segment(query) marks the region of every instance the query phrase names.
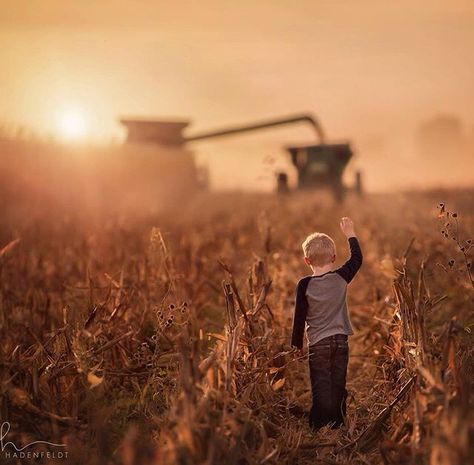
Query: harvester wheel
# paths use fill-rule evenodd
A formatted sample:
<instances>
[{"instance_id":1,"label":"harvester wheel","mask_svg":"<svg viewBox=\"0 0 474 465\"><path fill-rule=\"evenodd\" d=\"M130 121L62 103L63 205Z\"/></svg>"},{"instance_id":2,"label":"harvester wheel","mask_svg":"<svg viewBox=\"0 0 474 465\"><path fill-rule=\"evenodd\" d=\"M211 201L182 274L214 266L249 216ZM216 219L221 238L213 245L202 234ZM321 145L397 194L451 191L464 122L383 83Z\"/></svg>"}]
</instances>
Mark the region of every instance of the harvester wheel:
<instances>
[{"instance_id":1,"label":"harvester wheel","mask_svg":"<svg viewBox=\"0 0 474 465\"><path fill-rule=\"evenodd\" d=\"M333 185L333 194L334 198L337 203L342 203L344 200L346 192L345 188L341 181Z\"/></svg>"},{"instance_id":2,"label":"harvester wheel","mask_svg":"<svg viewBox=\"0 0 474 465\"><path fill-rule=\"evenodd\" d=\"M362 173L359 171L358 170L355 174L355 182L354 189L357 195L361 196L363 194L363 190Z\"/></svg>"},{"instance_id":3,"label":"harvester wheel","mask_svg":"<svg viewBox=\"0 0 474 465\"><path fill-rule=\"evenodd\" d=\"M277 193L280 194L289 194L288 177L287 173L283 172L279 172L278 174L277 172Z\"/></svg>"}]
</instances>

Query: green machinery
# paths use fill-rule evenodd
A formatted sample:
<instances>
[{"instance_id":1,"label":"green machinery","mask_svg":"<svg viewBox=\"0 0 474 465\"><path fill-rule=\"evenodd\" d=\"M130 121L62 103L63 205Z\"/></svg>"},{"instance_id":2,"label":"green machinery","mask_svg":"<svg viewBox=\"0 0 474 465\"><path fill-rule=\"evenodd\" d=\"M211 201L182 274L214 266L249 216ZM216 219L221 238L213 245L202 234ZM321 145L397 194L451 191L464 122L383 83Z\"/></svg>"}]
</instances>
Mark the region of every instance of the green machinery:
<instances>
[{"instance_id":1,"label":"green machinery","mask_svg":"<svg viewBox=\"0 0 474 465\"><path fill-rule=\"evenodd\" d=\"M201 140L223 137L285 125L300 123L309 124L315 131L318 143L311 145L285 147L297 172L297 189L330 188L336 200L341 201L348 188L344 185L342 180L344 171L353 154L349 143L342 143L334 144L326 143L325 135L318 121L309 114L296 115L298 116L274 119L248 125L236 126L189 136L183 135L182 131L189 125L189 121L154 121L134 119L121 119L121 123L128 129L127 141L133 143L139 142L146 143L154 143L165 146L180 147ZM277 190L281 193L289 191L287 173L277 173ZM356 173L355 191L360 194L362 189L360 173Z\"/></svg>"},{"instance_id":2,"label":"green machinery","mask_svg":"<svg viewBox=\"0 0 474 465\"><path fill-rule=\"evenodd\" d=\"M353 155L353 153L349 144L323 144L295 147L288 147L287 149L290 154L292 163L296 167L298 176L298 189L312 189L322 187L329 188L333 193L336 200L341 201L347 189L343 184L342 177L347 164ZM356 178L355 189L357 193L361 194L361 178L360 173L356 173ZM283 179L280 178L280 190L283 186Z\"/></svg>"}]
</instances>

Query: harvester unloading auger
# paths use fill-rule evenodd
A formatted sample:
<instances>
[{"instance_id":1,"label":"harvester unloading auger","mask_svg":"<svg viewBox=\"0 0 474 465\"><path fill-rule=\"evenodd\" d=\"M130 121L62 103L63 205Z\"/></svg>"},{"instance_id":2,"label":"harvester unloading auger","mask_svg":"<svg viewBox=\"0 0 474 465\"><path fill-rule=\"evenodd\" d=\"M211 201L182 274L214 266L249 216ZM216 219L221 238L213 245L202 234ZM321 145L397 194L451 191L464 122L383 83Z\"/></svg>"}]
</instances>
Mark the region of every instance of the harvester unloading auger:
<instances>
[{"instance_id":1,"label":"harvester unloading auger","mask_svg":"<svg viewBox=\"0 0 474 465\"><path fill-rule=\"evenodd\" d=\"M280 126L298 123L306 123L312 126L318 139L318 143L313 145L291 146L286 148L297 171L297 189L312 189L326 187L332 191L336 200L341 201L348 189L343 183L342 179L343 173L353 154L349 143L330 144L326 142L324 133L318 121L310 115L304 114L295 116L264 121L248 125L236 126L189 136L182 135L183 130L189 125L189 121L155 121L135 119L121 119L120 121L128 130L127 143L150 143L165 146L179 147L197 141L228 136ZM277 173L277 191L284 192L288 190L288 177L286 173ZM355 188L356 192L360 194L362 190L360 173L356 173Z\"/></svg>"}]
</instances>

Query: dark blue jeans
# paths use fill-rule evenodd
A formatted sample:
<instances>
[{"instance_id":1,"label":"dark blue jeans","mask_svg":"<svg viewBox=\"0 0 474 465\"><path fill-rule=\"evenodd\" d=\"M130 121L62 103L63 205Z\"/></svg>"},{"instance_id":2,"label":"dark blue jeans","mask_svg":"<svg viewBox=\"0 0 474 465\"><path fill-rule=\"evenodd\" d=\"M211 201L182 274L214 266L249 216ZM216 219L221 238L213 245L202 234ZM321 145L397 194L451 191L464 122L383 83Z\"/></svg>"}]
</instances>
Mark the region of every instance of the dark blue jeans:
<instances>
[{"instance_id":1,"label":"dark blue jeans","mask_svg":"<svg viewBox=\"0 0 474 465\"><path fill-rule=\"evenodd\" d=\"M346 386L346 377L348 361L348 344L347 335L337 334L325 338L313 345L309 346L309 362L312 397L313 402L309 418L310 426L316 429L328 424L333 423L333 427L339 427L344 423L344 419L346 415L346 399L347 395Z\"/></svg>"}]
</instances>

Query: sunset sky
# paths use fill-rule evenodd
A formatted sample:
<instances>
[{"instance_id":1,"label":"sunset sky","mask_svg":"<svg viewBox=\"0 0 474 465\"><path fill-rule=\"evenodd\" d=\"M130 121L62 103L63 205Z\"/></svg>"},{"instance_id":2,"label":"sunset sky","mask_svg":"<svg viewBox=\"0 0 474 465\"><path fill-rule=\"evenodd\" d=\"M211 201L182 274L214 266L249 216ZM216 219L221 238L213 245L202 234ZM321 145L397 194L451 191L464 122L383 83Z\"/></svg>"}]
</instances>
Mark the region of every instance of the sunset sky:
<instances>
[{"instance_id":1,"label":"sunset sky","mask_svg":"<svg viewBox=\"0 0 474 465\"><path fill-rule=\"evenodd\" d=\"M90 136L107 136L118 134L117 115L191 118L194 123L192 128L201 129L304 111L313 112L320 118L329 135L335 138L352 138L362 144L374 139L409 133L423 120L438 113L457 114L471 130L474 120L474 1L340 1L240 0L235 2L210 0L191 1L107 0L3 0L0 12L0 122L24 124L44 133L56 133L64 114L81 113Z\"/></svg>"}]
</instances>

